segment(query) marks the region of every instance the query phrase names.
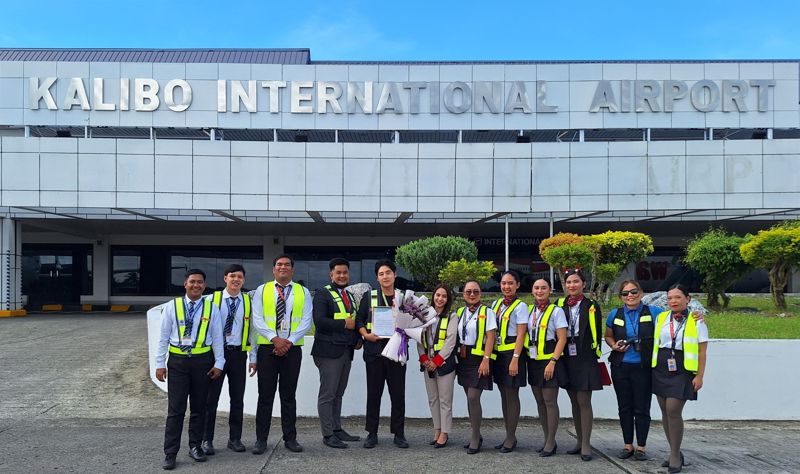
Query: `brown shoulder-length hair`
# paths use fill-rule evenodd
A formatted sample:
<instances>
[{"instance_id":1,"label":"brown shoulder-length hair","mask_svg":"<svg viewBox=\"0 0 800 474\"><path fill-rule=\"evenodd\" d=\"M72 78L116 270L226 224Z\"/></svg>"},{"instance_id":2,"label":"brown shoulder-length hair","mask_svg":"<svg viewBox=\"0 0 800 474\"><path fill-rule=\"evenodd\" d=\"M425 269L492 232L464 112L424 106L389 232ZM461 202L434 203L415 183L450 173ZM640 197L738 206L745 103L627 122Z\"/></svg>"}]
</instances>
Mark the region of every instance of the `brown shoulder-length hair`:
<instances>
[{"instance_id":1,"label":"brown shoulder-length hair","mask_svg":"<svg viewBox=\"0 0 800 474\"><path fill-rule=\"evenodd\" d=\"M626 280L624 281L620 284L618 294L622 292L625 286L629 285L633 285L638 289L640 293L643 293L643 290L639 282L635 280L631 279L632 280Z\"/></svg>"},{"instance_id":2,"label":"brown shoulder-length hair","mask_svg":"<svg viewBox=\"0 0 800 474\"><path fill-rule=\"evenodd\" d=\"M435 294L440 288L445 290L447 297L447 303L443 309L442 314L446 316L449 316L453 301L454 296L452 290L444 284L440 283L433 290L431 294L431 306L433 306L433 299Z\"/></svg>"}]
</instances>

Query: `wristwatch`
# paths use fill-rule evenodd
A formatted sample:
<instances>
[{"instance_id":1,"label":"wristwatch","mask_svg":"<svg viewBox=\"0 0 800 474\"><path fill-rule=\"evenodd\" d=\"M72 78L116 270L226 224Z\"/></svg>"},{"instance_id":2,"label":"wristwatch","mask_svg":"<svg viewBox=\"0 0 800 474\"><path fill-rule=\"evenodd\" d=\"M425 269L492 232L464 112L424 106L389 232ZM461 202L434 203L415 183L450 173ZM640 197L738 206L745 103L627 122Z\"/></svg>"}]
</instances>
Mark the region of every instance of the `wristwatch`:
<instances>
[{"instance_id":1,"label":"wristwatch","mask_svg":"<svg viewBox=\"0 0 800 474\"><path fill-rule=\"evenodd\" d=\"M513 356L513 358L519 358L520 356L520 354L514 353Z\"/></svg>"},{"instance_id":2,"label":"wristwatch","mask_svg":"<svg viewBox=\"0 0 800 474\"><path fill-rule=\"evenodd\" d=\"M551 357L550 361L551 361L555 363L559 362L558 361L558 358L552 357Z\"/></svg>"}]
</instances>

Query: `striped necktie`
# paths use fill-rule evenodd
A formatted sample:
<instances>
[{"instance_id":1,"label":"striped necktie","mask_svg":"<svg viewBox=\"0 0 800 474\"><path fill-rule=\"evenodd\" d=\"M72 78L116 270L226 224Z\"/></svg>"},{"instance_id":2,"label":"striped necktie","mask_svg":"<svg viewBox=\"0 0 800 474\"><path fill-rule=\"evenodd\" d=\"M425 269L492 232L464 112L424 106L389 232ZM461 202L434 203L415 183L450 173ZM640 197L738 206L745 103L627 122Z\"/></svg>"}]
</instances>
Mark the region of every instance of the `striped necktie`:
<instances>
[{"instance_id":1,"label":"striped necktie","mask_svg":"<svg viewBox=\"0 0 800 474\"><path fill-rule=\"evenodd\" d=\"M276 288L279 294L279 297L276 301L276 330L280 330L280 328L284 319L286 311L285 291L285 287L281 285L276 283Z\"/></svg>"},{"instance_id":2,"label":"striped necktie","mask_svg":"<svg viewBox=\"0 0 800 474\"><path fill-rule=\"evenodd\" d=\"M230 297L228 301L228 307L229 311L225 322L223 334L226 336L232 333L232 329L238 302L238 297Z\"/></svg>"},{"instance_id":3,"label":"striped necktie","mask_svg":"<svg viewBox=\"0 0 800 474\"><path fill-rule=\"evenodd\" d=\"M188 310L185 319L186 323L183 338L187 338L191 339L191 335L193 326L193 321L194 311L196 303L194 301L190 301ZM184 352L189 352L193 345L181 345L180 350Z\"/></svg>"}]
</instances>

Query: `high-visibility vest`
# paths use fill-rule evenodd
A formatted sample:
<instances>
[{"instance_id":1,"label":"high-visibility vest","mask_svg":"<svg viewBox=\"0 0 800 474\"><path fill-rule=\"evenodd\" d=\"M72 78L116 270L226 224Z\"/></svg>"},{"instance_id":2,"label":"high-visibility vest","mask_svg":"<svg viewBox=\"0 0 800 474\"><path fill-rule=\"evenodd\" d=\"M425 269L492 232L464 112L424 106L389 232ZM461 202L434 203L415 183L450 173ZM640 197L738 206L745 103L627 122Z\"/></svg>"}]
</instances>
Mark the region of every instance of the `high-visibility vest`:
<instances>
[{"instance_id":1,"label":"high-visibility vest","mask_svg":"<svg viewBox=\"0 0 800 474\"><path fill-rule=\"evenodd\" d=\"M470 353L477 356L484 356L486 324L487 312L487 307L481 304L478 310L476 342ZM462 307L457 310L457 314L460 320L466 308ZM493 352L489 355L492 360L496 360L496 354Z\"/></svg>"},{"instance_id":2,"label":"high-visibility vest","mask_svg":"<svg viewBox=\"0 0 800 474\"><path fill-rule=\"evenodd\" d=\"M242 343L242 351L247 352L251 349L249 341L251 307L250 296L245 293L241 293L243 300L243 326L241 339ZM216 291L213 295L213 304L221 309L223 295L223 291Z\"/></svg>"},{"instance_id":3,"label":"high-visibility vest","mask_svg":"<svg viewBox=\"0 0 800 474\"><path fill-rule=\"evenodd\" d=\"M277 311L276 304L275 289L276 281L271 281L264 284L262 294L262 308L264 320L268 328L277 332L276 325L276 315ZM305 301L305 294L303 286L292 281L291 285L293 298L293 304L290 321L290 333L297 331L302 318ZM259 334L256 342L260 345L271 345L272 342ZM304 338L301 338L293 345L301 347L304 343ZM283 316L288 317L289 315Z\"/></svg>"},{"instance_id":4,"label":"high-visibility vest","mask_svg":"<svg viewBox=\"0 0 800 474\"><path fill-rule=\"evenodd\" d=\"M688 371L694 373L698 372L699 362L699 342L697 328L697 324L693 317L687 315L683 330L683 344L684 368ZM654 336L654 348L658 348L660 344L660 333L667 319L671 315L671 311L667 310L658 315ZM656 368L658 356L658 350L654 349L652 359L651 366Z\"/></svg>"},{"instance_id":5,"label":"high-visibility vest","mask_svg":"<svg viewBox=\"0 0 800 474\"><path fill-rule=\"evenodd\" d=\"M653 351L653 337L654 327L653 316L648 305L642 305L642 310L639 315L638 322L638 329L637 333L640 346L641 366L647 368ZM615 317L612 321L612 331L615 340L619 340L628 339L627 332L627 321L625 317L625 307L621 307L616 309ZM623 362L625 352L612 351L609 355L608 359L612 366L617 367Z\"/></svg>"},{"instance_id":6,"label":"high-visibility vest","mask_svg":"<svg viewBox=\"0 0 800 474\"><path fill-rule=\"evenodd\" d=\"M499 312L503 299L498 299L493 303L492 308L498 318L498 338L494 348L494 352L504 352L514 350L515 346L516 338L509 340L507 334L510 316L516 308L521 303L521 299L515 299L505 310L502 314Z\"/></svg>"},{"instance_id":7,"label":"high-visibility vest","mask_svg":"<svg viewBox=\"0 0 800 474\"><path fill-rule=\"evenodd\" d=\"M539 330L535 332L535 327L530 329L534 330L526 332L524 346L527 349L529 358L535 358L535 360L548 360L554 356L555 345L554 343L550 353L546 352L546 333L550 318L556 306L554 304L550 304L546 307L542 316L537 323ZM538 334L538 340L534 341L536 345L536 356L534 357L530 350L530 333ZM529 313L529 320L536 310L536 306L531 304L531 309Z\"/></svg>"},{"instance_id":8,"label":"high-visibility vest","mask_svg":"<svg viewBox=\"0 0 800 474\"><path fill-rule=\"evenodd\" d=\"M437 328L434 332L435 335L433 349L437 352L442 350L444 346L446 338L447 332L448 323L450 318L447 316L440 316L437 324ZM422 344L423 348L427 351L428 347L428 342L427 337L422 337Z\"/></svg>"},{"instance_id":9,"label":"high-visibility vest","mask_svg":"<svg viewBox=\"0 0 800 474\"><path fill-rule=\"evenodd\" d=\"M336 303L338 311L334 313L334 320L342 320L350 317L354 318L357 311L357 305L351 294L347 294L351 302L351 311L347 312L345 305L338 290L332 287L332 285L326 285L324 288L328 290L334 302Z\"/></svg>"},{"instance_id":10,"label":"high-visibility vest","mask_svg":"<svg viewBox=\"0 0 800 474\"><path fill-rule=\"evenodd\" d=\"M590 300L589 315L589 322L590 332L592 337L591 342L591 347L595 352L598 358L601 356L601 346L598 337L598 330L595 316L596 312L596 303ZM569 308L564 308L566 298L558 298L557 305L563 308L568 319L570 317Z\"/></svg>"},{"instance_id":11,"label":"high-visibility vest","mask_svg":"<svg viewBox=\"0 0 800 474\"><path fill-rule=\"evenodd\" d=\"M174 354L189 355L193 355L206 353L211 350L211 346L205 344L212 310L211 300L207 298L202 298L203 305L200 322L200 326L197 332L197 336L192 348L188 351L181 350L180 347L170 344L169 348L169 352ZM177 324L178 338L182 339L185 326L185 320L184 301L183 297L174 298L175 315ZM197 324L196 319L192 323Z\"/></svg>"}]
</instances>

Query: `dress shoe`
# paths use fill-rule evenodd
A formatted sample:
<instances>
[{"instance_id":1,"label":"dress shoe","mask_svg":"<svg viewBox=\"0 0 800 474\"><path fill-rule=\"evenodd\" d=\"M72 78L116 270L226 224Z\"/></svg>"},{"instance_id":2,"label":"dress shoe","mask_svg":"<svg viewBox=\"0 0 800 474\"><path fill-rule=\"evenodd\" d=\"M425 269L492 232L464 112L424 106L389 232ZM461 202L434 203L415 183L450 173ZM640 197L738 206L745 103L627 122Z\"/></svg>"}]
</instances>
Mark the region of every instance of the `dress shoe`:
<instances>
[{"instance_id":1,"label":"dress shoe","mask_svg":"<svg viewBox=\"0 0 800 474\"><path fill-rule=\"evenodd\" d=\"M432 439L434 440L431 440L428 444L432 446L436 444L437 443L437 439Z\"/></svg>"},{"instance_id":2,"label":"dress shoe","mask_svg":"<svg viewBox=\"0 0 800 474\"><path fill-rule=\"evenodd\" d=\"M294 440L286 440L285 439L284 444L287 449L292 452L297 453L303 452L303 448L297 441L293 439Z\"/></svg>"},{"instance_id":3,"label":"dress shoe","mask_svg":"<svg viewBox=\"0 0 800 474\"><path fill-rule=\"evenodd\" d=\"M668 471L667 472L671 474L678 473L680 473L682 470L682 466L680 467L668 467Z\"/></svg>"},{"instance_id":4,"label":"dress shoe","mask_svg":"<svg viewBox=\"0 0 800 474\"><path fill-rule=\"evenodd\" d=\"M393 442L397 447L405 449L409 447L409 444L406 439L403 435L396 435L395 434Z\"/></svg>"},{"instance_id":5,"label":"dress shoe","mask_svg":"<svg viewBox=\"0 0 800 474\"><path fill-rule=\"evenodd\" d=\"M580 447L577 447L566 451L567 454L574 455L580 454L581 450Z\"/></svg>"},{"instance_id":6,"label":"dress shoe","mask_svg":"<svg viewBox=\"0 0 800 474\"><path fill-rule=\"evenodd\" d=\"M548 451L544 450L544 446L542 449L539 454L540 457L548 457L552 456L556 453L557 449L557 444L555 444L552 450Z\"/></svg>"},{"instance_id":7,"label":"dress shoe","mask_svg":"<svg viewBox=\"0 0 800 474\"><path fill-rule=\"evenodd\" d=\"M467 454L475 454L479 452L480 452L482 446L483 440L483 438L481 437L478 444L477 448L470 448L468 444L467 449Z\"/></svg>"},{"instance_id":8,"label":"dress shoe","mask_svg":"<svg viewBox=\"0 0 800 474\"><path fill-rule=\"evenodd\" d=\"M470 444L470 441L466 441L468 442L463 445L464 450L465 449L468 449ZM480 441L481 445L483 441L483 438L481 434L479 442Z\"/></svg>"},{"instance_id":9,"label":"dress shoe","mask_svg":"<svg viewBox=\"0 0 800 474\"><path fill-rule=\"evenodd\" d=\"M634 455L634 460L637 461L645 461L649 459L645 451L640 450L636 450L635 454Z\"/></svg>"},{"instance_id":10,"label":"dress shoe","mask_svg":"<svg viewBox=\"0 0 800 474\"><path fill-rule=\"evenodd\" d=\"M681 467L689 464L685 462L684 456L682 452L680 453L681 463ZM669 468L669 460L665 460L661 465L661 467L665 467Z\"/></svg>"},{"instance_id":11,"label":"dress shoe","mask_svg":"<svg viewBox=\"0 0 800 474\"><path fill-rule=\"evenodd\" d=\"M256 441L252 450L252 453L256 455L260 455L266 452L267 448L267 442L265 441Z\"/></svg>"},{"instance_id":12,"label":"dress shoe","mask_svg":"<svg viewBox=\"0 0 800 474\"><path fill-rule=\"evenodd\" d=\"M593 457L591 454L587 455L581 454L580 456L582 461L590 461L594 458Z\"/></svg>"},{"instance_id":13,"label":"dress shoe","mask_svg":"<svg viewBox=\"0 0 800 474\"><path fill-rule=\"evenodd\" d=\"M335 435L331 435L323 438L323 443L327 446L332 448L343 449L348 448L348 445Z\"/></svg>"},{"instance_id":14,"label":"dress shoe","mask_svg":"<svg viewBox=\"0 0 800 474\"><path fill-rule=\"evenodd\" d=\"M504 445L503 444L499 450L499 452L504 453L508 453L513 452L517 445L517 441L515 440L511 447L507 447Z\"/></svg>"},{"instance_id":15,"label":"dress shoe","mask_svg":"<svg viewBox=\"0 0 800 474\"><path fill-rule=\"evenodd\" d=\"M444 443L439 443L438 440L434 442L434 448L437 449L443 448L448 445L447 444L449 440L449 436L445 439Z\"/></svg>"},{"instance_id":16,"label":"dress shoe","mask_svg":"<svg viewBox=\"0 0 800 474\"><path fill-rule=\"evenodd\" d=\"M378 443L378 439L377 434L371 433L367 436L367 437L363 444L363 448L369 449L374 448Z\"/></svg>"},{"instance_id":17,"label":"dress shoe","mask_svg":"<svg viewBox=\"0 0 800 474\"><path fill-rule=\"evenodd\" d=\"M176 464L176 455L174 454L168 454L162 462L161 466L163 470L171 470L175 468Z\"/></svg>"},{"instance_id":18,"label":"dress shoe","mask_svg":"<svg viewBox=\"0 0 800 474\"><path fill-rule=\"evenodd\" d=\"M627 459L633 456L634 456L635 452L633 449L623 449L618 453L617 457L620 459Z\"/></svg>"},{"instance_id":19,"label":"dress shoe","mask_svg":"<svg viewBox=\"0 0 800 474\"><path fill-rule=\"evenodd\" d=\"M501 442L501 443L494 446L495 451L496 450L500 450L503 446L503 442Z\"/></svg>"},{"instance_id":20,"label":"dress shoe","mask_svg":"<svg viewBox=\"0 0 800 474\"><path fill-rule=\"evenodd\" d=\"M242 440L236 439L238 440L229 440L227 444L228 449L230 449L236 452L245 452L246 448L241 441Z\"/></svg>"},{"instance_id":21,"label":"dress shoe","mask_svg":"<svg viewBox=\"0 0 800 474\"><path fill-rule=\"evenodd\" d=\"M536 451L538 453L540 453L544 451L544 446L537 448Z\"/></svg>"},{"instance_id":22,"label":"dress shoe","mask_svg":"<svg viewBox=\"0 0 800 474\"><path fill-rule=\"evenodd\" d=\"M205 462L207 459L201 448L199 446L189 447L189 456L197 462Z\"/></svg>"},{"instance_id":23,"label":"dress shoe","mask_svg":"<svg viewBox=\"0 0 800 474\"><path fill-rule=\"evenodd\" d=\"M334 436L341 441L348 442L353 442L360 441L361 438L358 436L351 435L342 429L340 430L334 431Z\"/></svg>"},{"instance_id":24,"label":"dress shoe","mask_svg":"<svg viewBox=\"0 0 800 474\"><path fill-rule=\"evenodd\" d=\"M210 456L215 454L215 448L214 450L213 442L209 440L210 441L202 441L201 446L201 448L205 455Z\"/></svg>"}]
</instances>

